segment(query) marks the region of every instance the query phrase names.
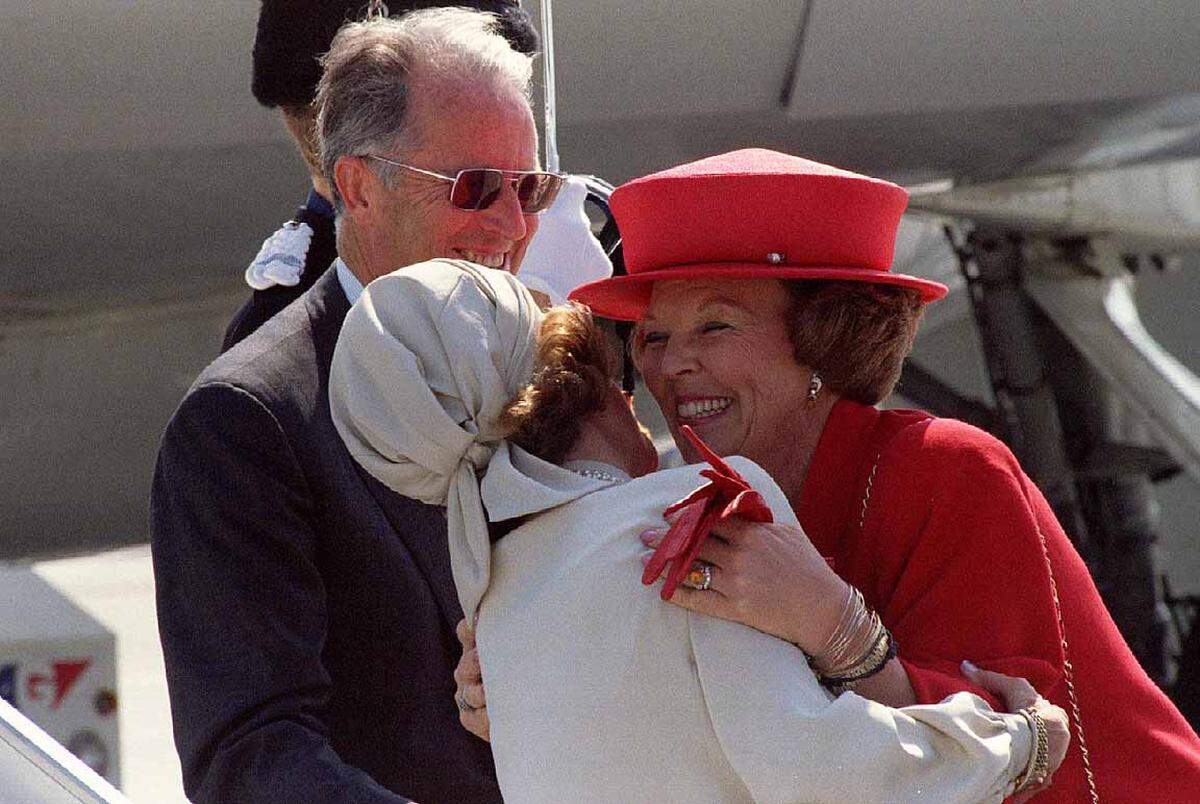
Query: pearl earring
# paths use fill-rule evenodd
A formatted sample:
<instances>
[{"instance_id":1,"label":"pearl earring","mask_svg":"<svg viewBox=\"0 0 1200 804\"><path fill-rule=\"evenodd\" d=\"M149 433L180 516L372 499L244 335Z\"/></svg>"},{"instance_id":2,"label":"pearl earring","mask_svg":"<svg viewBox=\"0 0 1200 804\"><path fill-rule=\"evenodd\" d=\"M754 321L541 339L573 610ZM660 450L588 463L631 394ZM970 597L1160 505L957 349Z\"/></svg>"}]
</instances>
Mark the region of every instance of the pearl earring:
<instances>
[{"instance_id":1,"label":"pearl earring","mask_svg":"<svg viewBox=\"0 0 1200 804\"><path fill-rule=\"evenodd\" d=\"M812 374L808 388L807 396L807 400L810 404L815 402L823 386L823 380L815 370Z\"/></svg>"}]
</instances>

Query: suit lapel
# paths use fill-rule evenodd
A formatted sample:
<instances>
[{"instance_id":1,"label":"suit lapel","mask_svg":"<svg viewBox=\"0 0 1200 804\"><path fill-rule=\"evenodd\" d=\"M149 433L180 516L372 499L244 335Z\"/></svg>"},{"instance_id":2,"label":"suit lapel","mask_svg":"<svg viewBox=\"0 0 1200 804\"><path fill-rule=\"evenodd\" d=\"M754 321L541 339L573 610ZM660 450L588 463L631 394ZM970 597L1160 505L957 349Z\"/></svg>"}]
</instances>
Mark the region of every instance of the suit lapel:
<instances>
[{"instance_id":1,"label":"suit lapel","mask_svg":"<svg viewBox=\"0 0 1200 804\"><path fill-rule=\"evenodd\" d=\"M350 307L334 268L330 267L316 281L307 293L303 296L308 312L318 364L326 381L338 335Z\"/></svg>"},{"instance_id":2,"label":"suit lapel","mask_svg":"<svg viewBox=\"0 0 1200 804\"><path fill-rule=\"evenodd\" d=\"M405 546L428 584L432 596L451 631L463 616L451 572L445 516L441 509L403 496L386 487L367 472L351 457L339 439L339 445L384 514L394 533ZM322 392L327 393L329 371L339 332L350 307L335 270L332 266L316 282L306 296L318 364L322 373ZM328 416L327 399L324 410Z\"/></svg>"}]
</instances>

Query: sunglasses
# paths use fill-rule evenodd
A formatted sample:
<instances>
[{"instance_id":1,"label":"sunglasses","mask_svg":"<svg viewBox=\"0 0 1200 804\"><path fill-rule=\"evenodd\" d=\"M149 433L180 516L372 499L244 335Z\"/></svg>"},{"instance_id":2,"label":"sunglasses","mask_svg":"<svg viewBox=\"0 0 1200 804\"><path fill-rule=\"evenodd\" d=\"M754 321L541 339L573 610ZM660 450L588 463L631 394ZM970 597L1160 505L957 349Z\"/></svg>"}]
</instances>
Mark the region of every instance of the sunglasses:
<instances>
[{"instance_id":1,"label":"sunglasses","mask_svg":"<svg viewBox=\"0 0 1200 804\"><path fill-rule=\"evenodd\" d=\"M515 189L522 213L538 213L548 208L554 201L565 179L563 175L540 171L515 171L490 168L472 168L461 170L453 177L415 167L376 155L365 155L370 158L431 178L451 183L449 199L451 204L458 209L473 211L487 210L498 199L506 183Z\"/></svg>"}]
</instances>

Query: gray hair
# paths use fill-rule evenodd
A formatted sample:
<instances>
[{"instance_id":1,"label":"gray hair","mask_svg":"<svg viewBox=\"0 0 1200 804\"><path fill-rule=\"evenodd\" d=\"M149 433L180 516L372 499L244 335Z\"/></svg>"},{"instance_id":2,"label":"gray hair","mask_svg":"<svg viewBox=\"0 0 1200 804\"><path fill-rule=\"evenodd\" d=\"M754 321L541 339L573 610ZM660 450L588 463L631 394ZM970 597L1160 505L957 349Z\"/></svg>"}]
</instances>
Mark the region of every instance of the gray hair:
<instances>
[{"instance_id":1,"label":"gray hair","mask_svg":"<svg viewBox=\"0 0 1200 804\"><path fill-rule=\"evenodd\" d=\"M332 189L334 205L340 216L343 206L334 179L334 168L340 157L380 153L400 154L415 145L410 130L408 94L414 79L444 83L478 83L494 86L509 86L528 101L531 96L532 57L515 51L499 32L497 16L467 9L448 7L414 11L397 19L375 18L346 24L338 31L322 61L323 70L316 96L318 141L322 171ZM372 166L387 183L393 172L385 163L372 160Z\"/></svg>"}]
</instances>

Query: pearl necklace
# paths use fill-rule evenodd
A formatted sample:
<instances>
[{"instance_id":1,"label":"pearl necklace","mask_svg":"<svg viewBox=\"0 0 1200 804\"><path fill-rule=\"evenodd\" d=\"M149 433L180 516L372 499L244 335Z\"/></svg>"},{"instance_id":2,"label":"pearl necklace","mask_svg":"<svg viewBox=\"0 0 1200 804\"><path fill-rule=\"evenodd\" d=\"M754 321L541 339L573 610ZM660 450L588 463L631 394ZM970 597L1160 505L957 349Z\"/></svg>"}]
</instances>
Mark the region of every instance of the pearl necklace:
<instances>
[{"instance_id":1,"label":"pearl necklace","mask_svg":"<svg viewBox=\"0 0 1200 804\"><path fill-rule=\"evenodd\" d=\"M614 483L622 483L627 482L629 478L617 476L599 469L587 468L581 469L572 469L571 471L583 477Z\"/></svg>"}]
</instances>

